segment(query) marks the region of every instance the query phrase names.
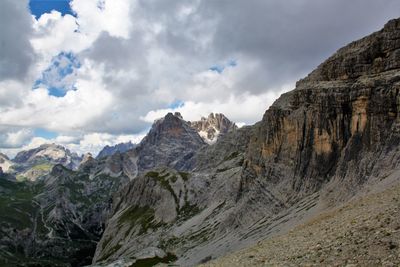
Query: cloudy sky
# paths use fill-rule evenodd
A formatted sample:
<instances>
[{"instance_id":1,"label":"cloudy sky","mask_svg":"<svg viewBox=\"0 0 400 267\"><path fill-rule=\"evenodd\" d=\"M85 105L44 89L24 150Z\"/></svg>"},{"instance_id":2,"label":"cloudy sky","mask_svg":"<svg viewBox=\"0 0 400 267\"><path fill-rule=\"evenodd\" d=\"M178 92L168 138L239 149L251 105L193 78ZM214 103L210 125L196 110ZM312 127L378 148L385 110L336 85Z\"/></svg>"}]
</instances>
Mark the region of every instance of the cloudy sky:
<instances>
[{"instance_id":1,"label":"cloudy sky","mask_svg":"<svg viewBox=\"0 0 400 267\"><path fill-rule=\"evenodd\" d=\"M260 120L265 110L282 92L293 89L295 83L340 47L381 28L388 19L400 17L400 0L247 0L169 0L0 0L0 150L12 156L19 150L34 147L47 142L56 142L80 153L88 151L95 153L104 146L131 140L136 143L148 130L153 120L164 115L169 111L180 111L186 120L195 120L211 112L222 112L235 122L250 124Z\"/></svg>"}]
</instances>

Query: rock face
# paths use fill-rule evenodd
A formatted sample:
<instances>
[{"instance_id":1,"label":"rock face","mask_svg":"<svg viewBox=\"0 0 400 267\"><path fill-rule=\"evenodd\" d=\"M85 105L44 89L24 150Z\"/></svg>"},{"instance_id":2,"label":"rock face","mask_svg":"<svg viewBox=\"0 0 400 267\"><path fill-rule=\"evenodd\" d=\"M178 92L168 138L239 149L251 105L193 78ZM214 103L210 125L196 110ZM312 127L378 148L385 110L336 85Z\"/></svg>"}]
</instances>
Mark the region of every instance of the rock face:
<instances>
[{"instance_id":1,"label":"rock face","mask_svg":"<svg viewBox=\"0 0 400 267\"><path fill-rule=\"evenodd\" d=\"M191 126L196 129L205 142L209 144L213 144L217 141L218 137L223 135L230 131L237 129L237 126L222 114L220 113L211 113L207 118L203 117L198 121L190 122Z\"/></svg>"},{"instance_id":2,"label":"rock face","mask_svg":"<svg viewBox=\"0 0 400 267\"><path fill-rule=\"evenodd\" d=\"M140 165L144 167L137 177L114 198L111 218L97 247L94 262L111 262L117 259L142 260L140 256L143 251L162 251L167 255L174 255L178 258L176 263L186 266L204 262L290 228L304 218L339 201L347 200L365 187L383 180L400 167L400 60L400 20L392 20L382 30L342 48L307 77L296 84L296 89L281 96L264 115L262 121L253 126L229 132L212 146L203 146L179 116L171 114L156 124L143 142L155 145L148 152L147 160L160 157L160 164L147 164L144 156ZM184 138L185 147L169 157L164 156L171 138L173 145ZM191 155L187 153L186 147L192 147ZM154 167L159 167L149 172L144 171ZM158 261L162 258L158 257L151 260ZM160 146L157 140L164 140ZM397 175L394 180L400 182Z\"/></svg>"},{"instance_id":3,"label":"rock face","mask_svg":"<svg viewBox=\"0 0 400 267\"><path fill-rule=\"evenodd\" d=\"M188 122L184 121L179 113L168 113L165 117L155 122L149 132L139 145L134 149L133 153L137 156L138 160L137 163L139 172L143 172L159 166L166 166L175 167L179 170L181 164L193 156L198 149L206 144L197 132Z\"/></svg>"},{"instance_id":4,"label":"rock face","mask_svg":"<svg viewBox=\"0 0 400 267\"><path fill-rule=\"evenodd\" d=\"M397 266L400 261L399 248L400 233L398 229L400 220L398 209L400 205L400 186L397 185L376 193L358 198L338 208L322 213L300 227L296 227L288 233L265 240L245 250L239 251L203 265L208 267L259 266L381 266Z\"/></svg>"},{"instance_id":5,"label":"rock face","mask_svg":"<svg viewBox=\"0 0 400 267\"><path fill-rule=\"evenodd\" d=\"M262 122L258 125L256 135L251 138L245 162L245 170L254 177L266 177L271 187L287 191L288 184L282 184L282 176L291 177L289 190L286 194L288 199L292 198L300 192L306 194L318 190L326 183L344 185L341 189L334 192L354 191L367 180L382 173L383 169L393 169L399 161L398 147L400 142L399 129L399 96L400 82L399 67L395 62L400 54L400 27L399 20L394 20L385 25L384 29L343 48L321 65L306 78L297 83L297 89L284 95L265 113Z\"/></svg>"},{"instance_id":6,"label":"rock face","mask_svg":"<svg viewBox=\"0 0 400 267\"><path fill-rule=\"evenodd\" d=\"M96 158L96 159L100 159L105 157L110 156L118 152L121 153L123 153L129 150L134 148L136 145L131 142L126 142L128 143L120 143L114 146L105 146L99 153Z\"/></svg>"},{"instance_id":7,"label":"rock face","mask_svg":"<svg viewBox=\"0 0 400 267\"><path fill-rule=\"evenodd\" d=\"M3 172L9 172L10 169L12 165L13 165L15 164L11 161L9 159L5 154L0 153L0 167L2 168Z\"/></svg>"},{"instance_id":8,"label":"rock face","mask_svg":"<svg viewBox=\"0 0 400 267\"><path fill-rule=\"evenodd\" d=\"M75 153L70 152L70 151L62 146L54 144L44 144L40 146L40 147L26 151L19 152L13 160L16 163L24 165L37 165L43 163L60 164L70 169L77 169L82 158Z\"/></svg>"}]
</instances>

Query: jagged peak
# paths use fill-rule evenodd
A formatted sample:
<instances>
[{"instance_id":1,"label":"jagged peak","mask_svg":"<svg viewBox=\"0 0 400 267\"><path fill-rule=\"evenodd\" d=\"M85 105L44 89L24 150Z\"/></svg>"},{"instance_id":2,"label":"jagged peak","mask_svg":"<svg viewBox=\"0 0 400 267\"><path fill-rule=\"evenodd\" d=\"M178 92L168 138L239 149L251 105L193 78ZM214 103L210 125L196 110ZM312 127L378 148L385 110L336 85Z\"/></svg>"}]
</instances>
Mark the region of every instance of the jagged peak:
<instances>
[{"instance_id":1,"label":"jagged peak","mask_svg":"<svg viewBox=\"0 0 400 267\"><path fill-rule=\"evenodd\" d=\"M237 129L236 124L228 119L224 114L220 113L210 113L207 118L203 117L198 121L189 122L191 126L197 131L206 143L211 144L215 143L220 136L225 134L230 131Z\"/></svg>"},{"instance_id":2,"label":"jagged peak","mask_svg":"<svg viewBox=\"0 0 400 267\"><path fill-rule=\"evenodd\" d=\"M129 142L120 143L113 145L107 145L97 154L96 159L104 158L105 157L110 156L118 152L123 153L129 150L134 148L137 145L131 142L133 141L127 141Z\"/></svg>"},{"instance_id":3,"label":"jagged peak","mask_svg":"<svg viewBox=\"0 0 400 267\"><path fill-rule=\"evenodd\" d=\"M340 82L357 79L362 76L369 75L374 75L386 72L400 68L400 19L393 19L386 23L382 29L370 35L348 44L340 49L324 62L321 64L305 78L297 82L296 89L307 87L310 83L331 81Z\"/></svg>"}]
</instances>

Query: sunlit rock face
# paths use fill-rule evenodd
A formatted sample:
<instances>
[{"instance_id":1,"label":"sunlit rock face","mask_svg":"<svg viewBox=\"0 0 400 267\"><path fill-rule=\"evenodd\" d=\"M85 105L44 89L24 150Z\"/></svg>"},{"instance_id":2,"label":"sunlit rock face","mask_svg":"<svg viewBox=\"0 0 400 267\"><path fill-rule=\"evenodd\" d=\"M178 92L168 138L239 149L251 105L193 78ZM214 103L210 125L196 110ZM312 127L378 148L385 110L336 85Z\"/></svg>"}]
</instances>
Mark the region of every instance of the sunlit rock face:
<instances>
[{"instance_id":1,"label":"sunlit rock face","mask_svg":"<svg viewBox=\"0 0 400 267\"><path fill-rule=\"evenodd\" d=\"M196 129L205 142L209 144L213 144L217 141L218 137L223 135L230 131L237 129L237 126L227 118L224 114L218 113L211 113L207 118L203 117L198 121L189 122L191 126Z\"/></svg>"},{"instance_id":2,"label":"sunlit rock face","mask_svg":"<svg viewBox=\"0 0 400 267\"><path fill-rule=\"evenodd\" d=\"M13 160L15 163L28 165L32 165L37 164L43 162L47 162L53 164L61 164L66 167L70 169L77 169L82 159L82 158L75 153L72 152L60 145L54 144L44 144L39 147L34 149L19 152Z\"/></svg>"}]
</instances>

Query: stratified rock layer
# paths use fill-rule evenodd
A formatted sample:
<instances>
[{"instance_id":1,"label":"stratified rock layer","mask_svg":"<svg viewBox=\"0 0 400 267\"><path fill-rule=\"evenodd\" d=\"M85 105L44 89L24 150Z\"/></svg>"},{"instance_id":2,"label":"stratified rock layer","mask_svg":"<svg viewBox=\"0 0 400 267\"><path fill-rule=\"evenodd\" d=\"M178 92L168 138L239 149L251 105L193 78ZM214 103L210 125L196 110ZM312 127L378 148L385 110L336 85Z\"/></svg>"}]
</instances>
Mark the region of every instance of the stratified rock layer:
<instances>
[{"instance_id":1,"label":"stratified rock layer","mask_svg":"<svg viewBox=\"0 0 400 267\"><path fill-rule=\"evenodd\" d=\"M167 166L187 170L191 173L178 173L173 169L163 168L139 175L115 198L112 215L96 251L94 262L108 262L121 259L139 260L141 251L161 251L178 256L177 263L186 266L203 262L253 243L266 237L285 231L314 213L339 201L347 200L368 185L372 185L388 176L399 166L400 160L400 99L399 95L400 83L400 20L392 20L380 31L353 43L341 49L306 78L299 82L294 91L282 95L264 115L262 121L253 126L229 132L212 146L197 145L192 148L198 151L191 156L183 156L187 150L183 149L174 165L172 157L165 161ZM160 128L149 137L147 141L154 140L165 130L166 135L178 137L181 131L172 130L179 119L170 114L172 127ZM153 150L152 154L158 157L157 150Z\"/></svg>"}]
</instances>

